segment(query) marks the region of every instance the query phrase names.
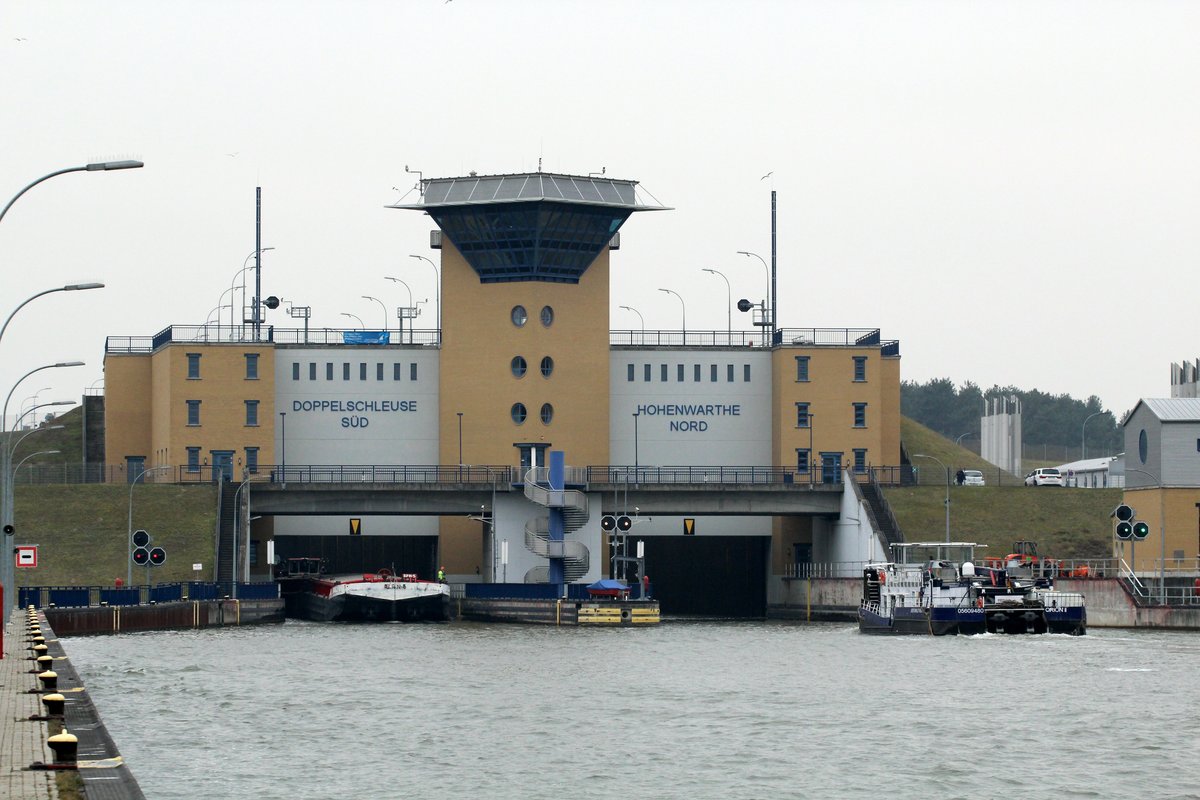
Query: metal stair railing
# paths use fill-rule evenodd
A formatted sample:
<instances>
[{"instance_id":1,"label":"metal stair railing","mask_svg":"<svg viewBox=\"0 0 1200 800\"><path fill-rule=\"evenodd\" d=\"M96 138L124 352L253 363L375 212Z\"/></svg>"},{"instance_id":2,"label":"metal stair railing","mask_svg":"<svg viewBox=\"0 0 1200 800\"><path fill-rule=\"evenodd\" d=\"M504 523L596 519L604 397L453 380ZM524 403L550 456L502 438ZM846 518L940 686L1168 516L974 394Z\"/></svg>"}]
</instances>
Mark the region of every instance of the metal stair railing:
<instances>
[{"instance_id":1,"label":"metal stair railing","mask_svg":"<svg viewBox=\"0 0 1200 800\"><path fill-rule=\"evenodd\" d=\"M584 526L590 517L588 497L584 492L574 489L554 490L539 484L535 479L541 468L534 468L527 471L524 486L524 495L532 502L548 508L559 508L564 512L565 531L570 534Z\"/></svg>"},{"instance_id":2,"label":"metal stair railing","mask_svg":"<svg viewBox=\"0 0 1200 800\"><path fill-rule=\"evenodd\" d=\"M568 582L577 580L587 574L590 567L590 551L582 542L575 540L549 541L548 518L538 517L527 521L525 528L525 548L538 556L546 558L562 558L564 562L564 577Z\"/></svg>"}]
</instances>

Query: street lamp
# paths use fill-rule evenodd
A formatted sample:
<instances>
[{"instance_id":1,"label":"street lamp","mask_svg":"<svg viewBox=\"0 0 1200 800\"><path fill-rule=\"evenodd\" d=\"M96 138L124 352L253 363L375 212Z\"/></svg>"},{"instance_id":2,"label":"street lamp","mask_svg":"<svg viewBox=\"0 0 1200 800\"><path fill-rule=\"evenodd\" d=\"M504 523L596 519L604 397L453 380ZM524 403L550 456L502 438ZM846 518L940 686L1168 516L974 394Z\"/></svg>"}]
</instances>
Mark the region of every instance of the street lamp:
<instances>
[{"instance_id":1,"label":"street lamp","mask_svg":"<svg viewBox=\"0 0 1200 800\"><path fill-rule=\"evenodd\" d=\"M686 345L686 306L682 297L676 292L670 289L660 288L659 290L677 297L681 303L682 315L682 340L684 345Z\"/></svg>"},{"instance_id":2,"label":"street lamp","mask_svg":"<svg viewBox=\"0 0 1200 800\"><path fill-rule=\"evenodd\" d=\"M961 440L968 436L974 435L975 431L969 431L958 436L957 436L955 440L955 444L961 446Z\"/></svg>"},{"instance_id":3,"label":"street lamp","mask_svg":"<svg viewBox=\"0 0 1200 800\"><path fill-rule=\"evenodd\" d=\"M171 469L170 465L160 465L142 470L134 479L130 486L128 506L127 557L127 575L126 586L132 586L132 557L133 553L132 544L133 525L132 521L133 509L133 490L145 475L159 471Z\"/></svg>"},{"instance_id":4,"label":"street lamp","mask_svg":"<svg viewBox=\"0 0 1200 800\"><path fill-rule=\"evenodd\" d=\"M23 188L12 198L0 213L1 221L13 204L27 191L42 182L62 174L81 171L106 171L139 168L144 166L143 162L130 160L101 162L90 163L86 165L62 169L52 172L37 179Z\"/></svg>"},{"instance_id":5,"label":"street lamp","mask_svg":"<svg viewBox=\"0 0 1200 800\"><path fill-rule=\"evenodd\" d=\"M626 305L622 305L618 308L625 310L630 311L638 315L640 321L641 331L643 339L642 344L644 344L645 325L643 316L637 309Z\"/></svg>"},{"instance_id":6,"label":"street lamp","mask_svg":"<svg viewBox=\"0 0 1200 800\"><path fill-rule=\"evenodd\" d=\"M341 312L340 311L341 315L350 317L358 321L361 329L365 330L365 325L361 318L354 314L347 312Z\"/></svg>"},{"instance_id":7,"label":"street lamp","mask_svg":"<svg viewBox=\"0 0 1200 800\"><path fill-rule=\"evenodd\" d=\"M382 329L385 333L388 329L388 317L386 305L379 299L371 296L361 296L362 298L374 301L380 304L381 308L383 311L385 324Z\"/></svg>"},{"instance_id":8,"label":"street lamp","mask_svg":"<svg viewBox=\"0 0 1200 800\"><path fill-rule=\"evenodd\" d=\"M239 277L242 277L241 290L242 292L243 326L245 322L246 291L245 274L252 267L249 263L250 259L267 251L273 250L276 248L272 246L271 247L257 248L249 253L247 257L244 259L243 266L235 275L231 284L230 291L234 291ZM234 308L232 295L230 299L231 315L231 328L235 325L233 308ZM257 306L255 312L255 319L257 319ZM223 292L219 302L225 296Z\"/></svg>"},{"instance_id":9,"label":"street lamp","mask_svg":"<svg viewBox=\"0 0 1200 800\"><path fill-rule=\"evenodd\" d=\"M766 294L766 298L764 302L764 318L763 323L767 322L768 309L772 308L771 303L771 294L770 290L771 282L770 268L762 257L755 253L747 251L737 251L737 253L748 257L752 256L758 259L763 265L766 272L767 287ZM768 343L767 325L764 324L764 344ZM773 319L771 323L773 326Z\"/></svg>"},{"instance_id":10,"label":"street lamp","mask_svg":"<svg viewBox=\"0 0 1200 800\"><path fill-rule=\"evenodd\" d=\"M51 289L41 291L29 297L17 306L9 315L0 329L0 339L2 339L4 333L12 319L23 307L37 298L48 294L67 291L77 291L104 288L104 283L88 282L90 283L71 284Z\"/></svg>"},{"instance_id":11,"label":"street lamp","mask_svg":"<svg viewBox=\"0 0 1200 800\"><path fill-rule=\"evenodd\" d=\"M919 454L914 454L913 458L927 458L933 460L942 465L945 470L946 476L945 516L946 523L946 542L950 543L950 475L949 468L939 459L931 455Z\"/></svg>"},{"instance_id":12,"label":"street lamp","mask_svg":"<svg viewBox=\"0 0 1200 800\"><path fill-rule=\"evenodd\" d=\"M1093 413L1086 417L1081 426L1081 460L1086 460L1086 441L1085 434L1087 422L1094 417L1107 413L1103 411L1099 411Z\"/></svg>"},{"instance_id":13,"label":"street lamp","mask_svg":"<svg viewBox=\"0 0 1200 800\"><path fill-rule=\"evenodd\" d=\"M708 268L702 268L702 271L714 274L720 276L725 280L727 287L727 339L729 344L732 344L731 308L732 308L731 291L729 280L723 273L717 270Z\"/></svg>"},{"instance_id":14,"label":"street lamp","mask_svg":"<svg viewBox=\"0 0 1200 800\"><path fill-rule=\"evenodd\" d=\"M438 341L440 345L442 313L440 299L440 275L437 265L430 259L424 256L414 254L410 254L410 257L422 260L430 264L433 268L435 272L435 300L437 304L437 315Z\"/></svg>"},{"instance_id":15,"label":"street lamp","mask_svg":"<svg viewBox=\"0 0 1200 800\"><path fill-rule=\"evenodd\" d=\"M383 276L388 280L400 283L406 288L409 300L407 308L413 308L413 297L411 288L407 282L399 278L388 276ZM404 337L403 334L403 322L405 318L404 312L400 311L398 315L400 330L400 343L403 344ZM415 317L412 317L413 322L410 325L410 341L413 339L411 331L415 324Z\"/></svg>"}]
</instances>

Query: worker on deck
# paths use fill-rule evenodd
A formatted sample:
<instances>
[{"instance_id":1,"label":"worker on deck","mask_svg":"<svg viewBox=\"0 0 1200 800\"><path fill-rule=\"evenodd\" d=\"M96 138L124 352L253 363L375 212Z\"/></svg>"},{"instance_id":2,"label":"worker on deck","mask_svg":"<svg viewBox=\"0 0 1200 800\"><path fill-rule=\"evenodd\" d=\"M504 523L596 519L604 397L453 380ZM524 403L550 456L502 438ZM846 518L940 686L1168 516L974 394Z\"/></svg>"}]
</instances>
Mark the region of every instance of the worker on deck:
<instances>
[{"instance_id":1,"label":"worker on deck","mask_svg":"<svg viewBox=\"0 0 1200 800\"><path fill-rule=\"evenodd\" d=\"M437 573L437 579L439 583L445 583L445 575L444 566L438 568L439 569Z\"/></svg>"}]
</instances>

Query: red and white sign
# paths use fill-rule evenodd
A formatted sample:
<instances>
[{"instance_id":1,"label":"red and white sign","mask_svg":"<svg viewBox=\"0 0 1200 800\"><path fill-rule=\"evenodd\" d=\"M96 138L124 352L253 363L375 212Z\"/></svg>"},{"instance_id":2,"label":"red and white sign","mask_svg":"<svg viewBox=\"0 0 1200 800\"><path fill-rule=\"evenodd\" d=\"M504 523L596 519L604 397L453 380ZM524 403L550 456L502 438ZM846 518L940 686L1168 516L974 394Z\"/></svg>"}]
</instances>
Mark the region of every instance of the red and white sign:
<instances>
[{"instance_id":1,"label":"red and white sign","mask_svg":"<svg viewBox=\"0 0 1200 800\"><path fill-rule=\"evenodd\" d=\"M37 545L19 545L15 548L16 552L16 568L36 568L38 564Z\"/></svg>"}]
</instances>

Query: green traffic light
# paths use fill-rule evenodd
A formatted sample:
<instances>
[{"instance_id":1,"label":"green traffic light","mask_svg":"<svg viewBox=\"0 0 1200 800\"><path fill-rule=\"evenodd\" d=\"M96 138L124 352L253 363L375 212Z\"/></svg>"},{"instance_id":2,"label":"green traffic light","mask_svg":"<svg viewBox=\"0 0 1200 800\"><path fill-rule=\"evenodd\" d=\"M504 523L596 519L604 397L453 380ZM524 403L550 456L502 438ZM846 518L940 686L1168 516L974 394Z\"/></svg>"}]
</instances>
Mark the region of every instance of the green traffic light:
<instances>
[{"instance_id":1,"label":"green traffic light","mask_svg":"<svg viewBox=\"0 0 1200 800\"><path fill-rule=\"evenodd\" d=\"M1142 521L1136 521L1132 527L1132 535L1135 540L1142 540L1148 537L1149 531L1149 527L1147 523Z\"/></svg>"},{"instance_id":2,"label":"green traffic light","mask_svg":"<svg viewBox=\"0 0 1200 800\"><path fill-rule=\"evenodd\" d=\"M1127 521L1121 521L1116 524L1115 529L1115 534L1118 539L1126 540L1132 538L1133 534L1133 525Z\"/></svg>"}]
</instances>

